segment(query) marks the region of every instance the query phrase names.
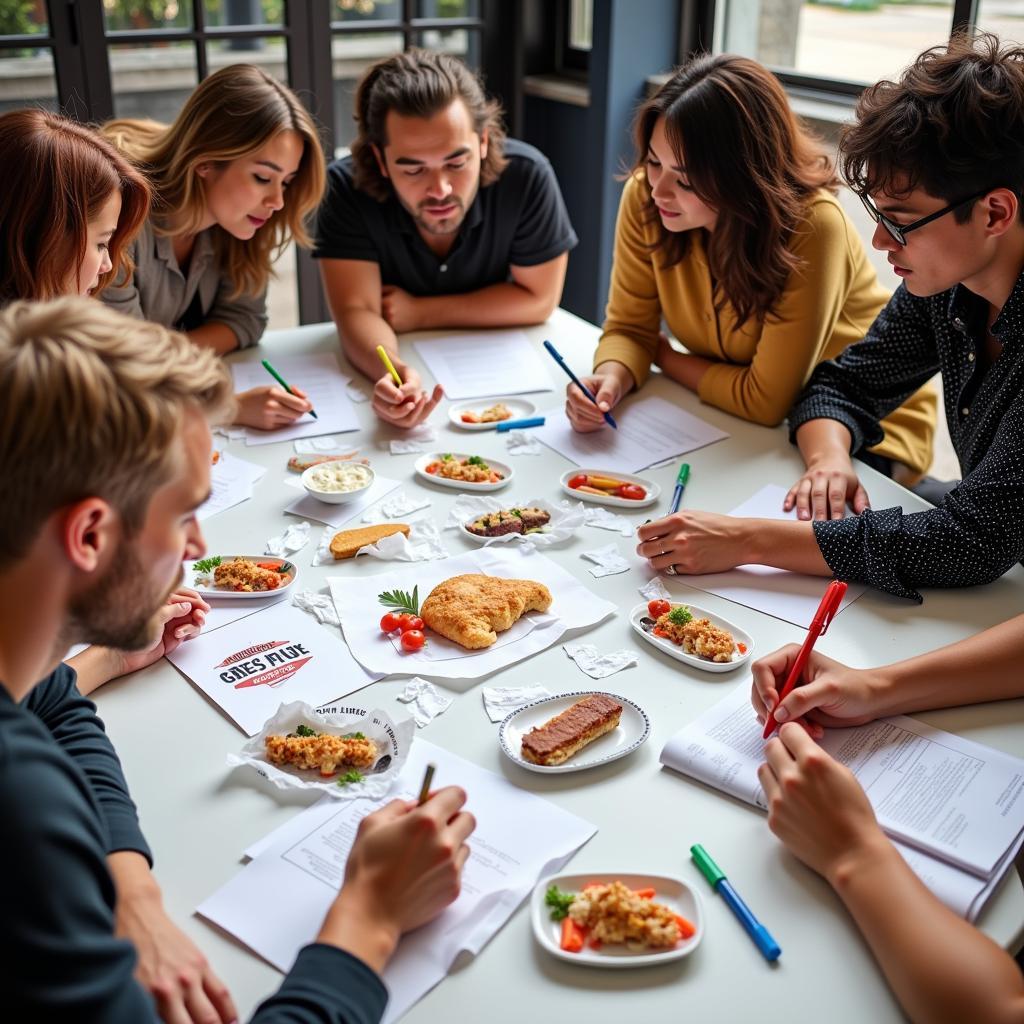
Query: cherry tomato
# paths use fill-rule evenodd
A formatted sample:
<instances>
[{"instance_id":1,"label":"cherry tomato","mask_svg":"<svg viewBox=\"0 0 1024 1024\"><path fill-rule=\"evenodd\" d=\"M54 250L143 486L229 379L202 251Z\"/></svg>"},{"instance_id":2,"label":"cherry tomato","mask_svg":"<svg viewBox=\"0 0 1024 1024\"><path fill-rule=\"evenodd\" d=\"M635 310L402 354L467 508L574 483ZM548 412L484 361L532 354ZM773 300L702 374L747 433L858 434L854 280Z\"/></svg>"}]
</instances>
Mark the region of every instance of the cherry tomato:
<instances>
[{"instance_id":1,"label":"cherry tomato","mask_svg":"<svg viewBox=\"0 0 1024 1024\"><path fill-rule=\"evenodd\" d=\"M382 632L390 634L399 628L400 620L400 616L393 612L388 612L380 619L380 627Z\"/></svg>"},{"instance_id":2,"label":"cherry tomato","mask_svg":"<svg viewBox=\"0 0 1024 1024\"><path fill-rule=\"evenodd\" d=\"M572 489L578 488L587 484L587 476L584 474L579 474L569 479L568 486Z\"/></svg>"},{"instance_id":3,"label":"cherry tomato","mask_svg":"<svg viewBox=\"0 0 1024 1024\"><path fill-rule=\"evenodd\" d=\"M628 483L624 483L618 487L616 494L620 497L629 500L642 500L646 497L647 493L645 489L637 484Z\"/></svg>"},{"instance_id":4,"label":"cherry tomato","mask_svg":"<svg viewBox=\"0 0 1024 1024\"><path fill-rule=\"evenodd\" d=\"M671 610L671 604L666 600L660 599L656 599L649 602L648 607L649 615L656 619L667 613Z\"/></svg>"},{"instance_id":5,"label":"cherry tomato","mask_svg":"<svg viewBox=\"0 0 1024 1024\"><path fill-rule=\"evenodd\" d=\"M428 465L425 470L427 474L434 475L438 473L439 467L439 463L434 462Z\"/></svg>"},{"instance_id":6,"label":"cherry tomato","mask_svg":"<svg viewBox=\"0 0 1024 1024\"><path fill-rule=\"evenodd\" d=\"M409 629L402 633L401 640L401 645L404 650L412 652L422 649L426 642L425 634L420 629Z\"/></svg>"},{"instance_id":7,"label":"cherry tomato","mask_svg":"<svg viewBox=\"0 0 1024 1024\"><path fill-rule=\"evenodd\" d=\"M422 630L424 626L422 618L407 612L397 615L398 622L396 628L400 630L403 634L409 630Z\"/></svg>"}]
</instances>

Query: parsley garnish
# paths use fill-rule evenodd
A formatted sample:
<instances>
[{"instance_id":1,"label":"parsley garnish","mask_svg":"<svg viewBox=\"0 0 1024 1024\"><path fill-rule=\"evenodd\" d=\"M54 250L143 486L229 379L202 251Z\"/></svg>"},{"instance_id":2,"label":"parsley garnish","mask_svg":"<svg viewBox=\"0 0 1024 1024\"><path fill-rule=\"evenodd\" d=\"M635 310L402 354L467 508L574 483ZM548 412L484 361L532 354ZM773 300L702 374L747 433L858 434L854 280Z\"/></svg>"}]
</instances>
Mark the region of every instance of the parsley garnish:
<instances>
[{"instance_id":1,"label":"parsley garnish","mask_svg":"<svg viewBox=\"0 0 1024 1024\"><path fill-rule=\"evenodd\" d=\"M299 737L313 737L319 735L317 732L310 727L304 724L299 724L292 735Z\"/></svg>"},{"instance_id":2,"label":"parsley garnish","mask_svg":"<svg viewBox=\"0 0 1024 1024\"><path fill-rule=\"evenodd\" d=\"M450 453L443 453L441 456L441 461L443 462L454 461L454 456Z\"/></svg>"},{"instance_id":3,"label":"parsley garnish","mask_svg":"<svg viewBox=\"0 0 1024 1024\"><path fill-rule=\"evenodd\" d=\"M419 615L418 584L410 594L397 589L393 592L384 592L378 595L379 603L389 608L397 608L415 615Z\"/></svg>"},{"instance_id":4,"label":"parsley garnish","mask_svg":"<svg viewBox=\"0 0 1024 1024\"><path fill-rule=\"evenodd\" d=\"M467 458L465 463L468 465L478 466L484 469L488 469L489 467L482 457L474 455Z\"/></svg>"},{"instance_id":5,"label":"parsley garnish","mask_svg":"<svg viewBox=\"0 0 1024 1024\"><path fill-rule=\"evenodd\" d=\"M346 738L362 740L366 738L362 732L356 732L354 733L345 735L344 738Z\"/></svg>"},{"instance_id":6,"label":"parsley garnish","mask_svg":"<svg viewBox=\"0 0 1024 1024\"><path fill-rule=\"evenodd\" d=\"M668 621L678 626L684 626L692 620L693 616L688 607L683 604L672 609L668 615Z\"/></svg>"},{"instance_id":7,"label":"parsley garnish","mask_svg":"<svg viewBox=\"0 0 1024 1024\"><path fill-rule=\"evenodd\" d=\"M522 512L519 508L514 508L510 510L512 515L518 518L522 519Z\"/></svg>"},{"instance_id":8,"label":"parsley garnish","mask_svg":"<svg viewBox=\"0 0 1024 1024\"><path fill-rule=\"evenodd\" d=\"M552 908L550 916L553 921L560 921L567 917L569 912L569 908L575 899L575 894L563 892L552 884L546 891L545 904Z\"/></svg>"},{"instance_id":9,"label":"parsley garnish","mask_svg":"<svg viewBox=\"0 0 1024 1024\"><path fill-rule=\"evenodd\" d=\"M203 559L195 562L193 566L193 571L198 574L203 575L209 574L213 569L221 564L222 560L221 556L214 556L209 558Z\"/></svg>"},{"instance_id":10,"label":"parsley garnish","mask_svg":"<svg viewBox=\"0 0 1024 1024\"><path fill-rule=\"evenodd\" d=\"M362 782L364 777L362 773L355 769L351 769L343 775L338 778L337 785L343 787L353 783Z\"/></svg>"}]
</instances>

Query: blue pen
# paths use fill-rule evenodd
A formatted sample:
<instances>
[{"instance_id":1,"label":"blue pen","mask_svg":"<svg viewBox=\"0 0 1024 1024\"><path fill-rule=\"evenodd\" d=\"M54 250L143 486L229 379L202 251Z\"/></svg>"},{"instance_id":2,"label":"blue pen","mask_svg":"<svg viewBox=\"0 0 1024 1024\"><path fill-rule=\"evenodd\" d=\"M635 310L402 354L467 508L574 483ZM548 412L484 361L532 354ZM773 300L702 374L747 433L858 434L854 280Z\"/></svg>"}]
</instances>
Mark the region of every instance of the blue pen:
<instances>
[{"instance_id":1,"label":"blue pen","mask_svg":"<svg viewBox=\"0 0 1024 1024\"><path fill-rule=\"evenodd\" d=\"M671 505L670 509L670 513L675 513L679 510L685 487L689 477L690 469L689 464L683 463L678 473Z\"/></svg>"},{"instance_id":2,"label":"blue pen","mask_svg":"<svg viewBox=\"0 0 1024 1024\"><path fill-rule=\"evenodd\" d=\"M537 417L527 418L516 420L511 420L499 422L496 427L497 432L506 432L515 429L519 429L545 425L545 416L539 416Z\"/></svg>"},{"instance_id":3,"label":"blue pen","mask_svg":"<svg viewBox=\"0 0 1024 1024\"><path fill-rule=\"evenodd\" d=\"M721 895L730 909L740 922L766 960L772 962L778 959L781 954L781 948L765 927L760 923L728 881L725 875L700 844L696 844L691 847L691 855L697 866L714 890Z\"/></svg>"},{"instance_id":4,"label":"blue pen","mask_svg":"<svg viewBox=\"0 0 1024 1024\"><path fill-rule=\"evenodd\" d=\"M549 340L546 340L542 343L549 353L561 367L569 377L589 400L597 406L597 401L594 395L577 377L566 363L560 354ZM613 429L617 429L617 424L609 412L603 412L603 418Z\"/></svg>"}]
</instances>

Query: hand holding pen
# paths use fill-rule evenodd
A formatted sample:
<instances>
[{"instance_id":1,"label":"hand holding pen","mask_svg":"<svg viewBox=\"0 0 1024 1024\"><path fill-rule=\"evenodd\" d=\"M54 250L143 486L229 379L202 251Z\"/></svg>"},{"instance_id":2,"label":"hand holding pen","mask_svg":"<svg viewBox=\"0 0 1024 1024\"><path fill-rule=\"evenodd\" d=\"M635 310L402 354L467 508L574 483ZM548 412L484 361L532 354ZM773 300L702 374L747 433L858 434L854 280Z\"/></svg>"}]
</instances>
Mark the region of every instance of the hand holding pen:
<instances>
[{"instance_id":1,"label":"hand holding pen","mask_svg":"<svg viewBox=\"0 0 1024 1024\"><path fill-rule=\"evenodd\" d=\"M429 397L422 389L419 375L411 368L406 366L400 371L383 345L377 345L376 353L387 373L375 382L372 400L372 406L375 412L382 420L400 428L409 429L426 420L443 396L443 390L437 384Z\"/></svg>"},{"instance_id":2,"label":"hand holding pen","mask_svg":"<svg viewBox=\"0 0 1024 1024\"><path fill-rule=\"evenodd\" d=\"M574 384L580 393L602 417L603 421L616 430L617 424L609 411L614 401L609 401L610 395L598 398L587 382L593 384L595 378L587 378L586 382L577 377L554 346L548 339L543 342L545 349ZM572 416L573 392L570 388L567 410L574 427L579 430L594 429L594 426L577 424L578 417ZM584 420L589 419L593 420L595 426L599 425L594 417L584 416ZM615 401L622 395L615 393ZM600 389L604 385L598 385L600 394ZM577 400L576 405L581 404Z\"/></svg>"}]
</instances>

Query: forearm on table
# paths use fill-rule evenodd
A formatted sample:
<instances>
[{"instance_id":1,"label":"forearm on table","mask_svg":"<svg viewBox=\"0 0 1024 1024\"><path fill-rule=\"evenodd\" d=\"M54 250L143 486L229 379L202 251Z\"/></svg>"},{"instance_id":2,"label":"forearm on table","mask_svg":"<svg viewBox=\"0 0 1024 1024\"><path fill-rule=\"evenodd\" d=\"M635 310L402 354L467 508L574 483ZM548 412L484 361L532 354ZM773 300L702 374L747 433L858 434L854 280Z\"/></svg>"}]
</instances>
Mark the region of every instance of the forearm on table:
<instances>
[{"instance_id":1,"label":"forearm on table","mask_svg":"<svg viewBox=\"0 0 1024 1024\"><path fill-rule=\"evenodd\" d=\"M833 455L845 456L849 459L853 439L850 430L842 423L837 420L825 418L820 418L807 421L796 430L796 442L806 465L810 466L816 460Z\"/></svg>"},{"instance_id":2,"label":"forearm on table","mask_svg":"<svg viewBox=\"0 0 1024 1024\"><path fill-rule=\"evenodd\" d=\"M83 696L88 695L100 686L121 674L123 670L123 664L119 652L107 647L95 645L87 648L65 662L76 671L77 680L76 684L79 691Z\"/></svg>"},{"instance_id":3,"label":"forearm on table","mask_svg":"<svg viewBox=\"0 0 1024 1024\"><path fill-rule=\"evenodd\" d=\"M697 392L704 375L713 364L711 360L693 354L674 351L665 355L659 365L665 374L691 391Z\"/></svg>"},{"instance_id":4,"label":"forearm on table","mask_svg":"<svg viewBox=\"0 0 1024 1024\"><path fill-rule=\"evenodd\" d=\"M371 380L378 380L384 373L385 369L376 351L377 345L383 345L395 365L400 369L402 365L398 353L398 342L395 333L379 313L363 308L342 309L335 318L343 351L350 363Z\"/></svg>"},{"instance_id":5,"label":"forearm on table","mask_svg":"<svg viewBox=\"0 0 1024 1024\"><path fill-rule=\"evenodd\" d=\"M239 349L239 339L234 330L225 324L216 322L211 322L187 332L187 335L192 342L201 347L211 349L221 356Z\"/></svg>"},{"instance_id":6,"label":"forearm on table","mask_svg":"<svg viewBox=\"0 0 1024 1024\"><path fill-rule=\"evenodd\" d=\"M623 397L630 392L637 386L632 371L624 364L615 360L607 360L595 366L594 375L611 376L618 382Z\"/></svg>"},{"instance_id":7,"label":"forearm on table","mask_svg":"<svg viewBox=\"0 0 1024 1024\"><path fill-rule=\"evenodd\" d=\"M833 572L824 558L817 543L811 523L786 520L756 519L737 519L735 528L738 535L738 548L740 553L735 564L759 564L816 576L832 576Z\"/></svg>"},{"instance_id":8,"label":"forearm on table","mask_svg":"<svg viewBox=\"0 0 1024 1024\"><path fill-rule=\"evenodd\" d=\"M503 282L465 293L415 297L417 323L423 329L454 328L495 328L539 324L547 319L557 305L557 297L553 302L549 295L534 292L514 282Z\"/></svg>"},{"instance_id":9,"label":"forearm on table","mask_svg":"<svg viewBox=\"0 0 1024 1024\"><path fill-rule=\"evenodd\" d=\"M1014 961L991 940L941 903L922 883L891 844L881 834L866 851L836 867L829 880L855 920L899 1002L912 1021L930 1024L957 1024L969 1020L977 1024L999 1024L1024 1019L1024 980Z\"/></svg>"}]
</instances>

